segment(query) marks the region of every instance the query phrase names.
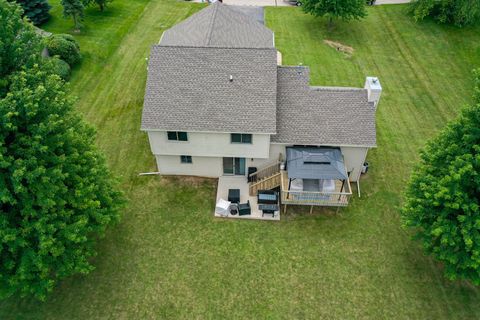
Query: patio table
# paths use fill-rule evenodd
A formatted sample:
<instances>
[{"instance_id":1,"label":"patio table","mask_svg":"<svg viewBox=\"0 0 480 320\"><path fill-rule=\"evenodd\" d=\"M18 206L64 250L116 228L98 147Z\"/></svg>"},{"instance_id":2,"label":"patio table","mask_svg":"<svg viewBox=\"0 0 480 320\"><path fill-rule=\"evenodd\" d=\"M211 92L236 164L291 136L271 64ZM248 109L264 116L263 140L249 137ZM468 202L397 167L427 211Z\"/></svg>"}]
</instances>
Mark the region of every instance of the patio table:
<instances>
[{"instance_id":1,"label":"patio table","mask_svg":"<svg viewBox=\"0 0 480 320\"><path fill-rule=\"evenodd\" d=\"M232 202L233 203L239 203L240 201L240 189L229 189L228 194L228 201Z\"/></svg>"}]
</instances>

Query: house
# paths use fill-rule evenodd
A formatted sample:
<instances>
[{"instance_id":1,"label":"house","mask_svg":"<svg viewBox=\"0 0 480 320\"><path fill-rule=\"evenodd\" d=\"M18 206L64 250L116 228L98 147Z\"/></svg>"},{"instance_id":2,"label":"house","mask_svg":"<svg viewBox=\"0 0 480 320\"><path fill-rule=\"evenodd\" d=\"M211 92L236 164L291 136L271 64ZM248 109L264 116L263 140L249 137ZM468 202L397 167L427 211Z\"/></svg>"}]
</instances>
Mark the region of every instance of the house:
<instances>
[{"instance_id":1,"label":"house","mask_svg":"<svg viewBox=\"0 0 480 320\"><path fill-rule=\"evenodd\" d=\"M240 190L240 202L250 201L252 212L248 218L262 218L263 214L257 208L258 190L278 190L282 206L294 205L346 206L352 193L350 183L359 181L368 150L376 146L375 114L382 90L378 78L366 77L365 88L324 87L310 86L309 68L305 66L282 66L275 45L274 33L263 25L239 11L217 2L202 10L164 32L158 45L152 47L148 67L148 74L141 127L148 135L151 150L156 159L159 173L165 175L189 175L219 178L217 200L226 199L230 189ZM279 219L279 213L274 212L272 219Z\"/></svg>"}]
</instances>

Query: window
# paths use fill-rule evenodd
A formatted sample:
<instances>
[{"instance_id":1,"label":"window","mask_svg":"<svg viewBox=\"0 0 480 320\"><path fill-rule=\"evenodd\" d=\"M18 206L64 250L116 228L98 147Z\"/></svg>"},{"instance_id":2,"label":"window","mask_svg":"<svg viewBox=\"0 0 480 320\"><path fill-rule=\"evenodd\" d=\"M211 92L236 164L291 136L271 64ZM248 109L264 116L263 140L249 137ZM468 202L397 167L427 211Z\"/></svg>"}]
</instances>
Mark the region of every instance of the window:
<instances>
[{"instance_id":1,"label":"window","mask_svg":"<svg viewBox=\"0 0 480 320\"><path fill-rule=\"evenodd\" d=\"M169 131L167 131L167 134L168 140L175 141L188 141L187 132Z\"/></svg>"},{"instance_id":2,"label":"window","mask_svg":"<svg viewBox=\"0 0 480 320\"><path fill-rule=\"evenodd\" d=\"M187 164L191 164L192 162L192 157L190 156L185 155L181 155L180 157L181 163Z\"/></svg>"},{"instance_id":3,"label":"window","mask_svg":"<svg viewBox=\"0 0 480 320\"><path fill-rule=\"evenodd\" d=\"M231 136L231 143L240 143L251 144L252 142L252 135L250 134L246 134L232 133Z\"/></svg>"}]
</instances>

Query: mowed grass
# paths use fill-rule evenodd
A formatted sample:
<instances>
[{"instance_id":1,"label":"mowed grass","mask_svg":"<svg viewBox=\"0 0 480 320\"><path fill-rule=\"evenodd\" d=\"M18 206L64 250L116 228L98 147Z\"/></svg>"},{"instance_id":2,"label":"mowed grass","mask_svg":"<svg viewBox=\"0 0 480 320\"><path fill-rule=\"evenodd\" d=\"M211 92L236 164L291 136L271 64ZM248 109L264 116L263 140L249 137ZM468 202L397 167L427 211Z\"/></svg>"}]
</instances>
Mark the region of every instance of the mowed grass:
<instances>
[{"instance_id":1,"label":"mowed grass","mask_svg":"<svg viewBox=\"0 0 480 320\"><path fill-rule=\"evenodd\" d=\"M215 193L215 181L177 178L137 177L137 173L156 170L146 137L139 129L149 47L158 41L163 30L201 8L197 5L164 0L140 1L115 0L105 15L89 9L85 32L78 36L85 59L75 71L71 84L72 90L80 98L76 106L98 130L98 145L106 154L110 167L121 179L123 187L130 201L120 224L110 229L106 237L99 241L97 257L93 260L96 270L87 276L76 276L62 282L46 302L14 298L0 304L0 319L64 319L233 318L424 319L471 319L480 317L480 295L478 289L464 282L449 282L443 278L441 266L428 258L401 228L399 213L402 189L412 167L418 157L418 148L456 114L462 104L468 102L472 91L470 69L480 65L480 28L458 29L427 22L415 24L405 15L403 6L386 6L369 8L369 17L362 22L338 23L335 31L327 34L324 21L303 14L296 8L268 8L266 16L267 24L275 31L277 48L283 53L284 64L310 65L313 85L362 86L366 74L380 77L384 90L377 116L378 148L368 154L371 170L362 181L362 197L353 199L351 206L337 213L319 208L311 215L291 207L280 223L218 220L212 217ZM71 29L71 22L60 18L58 0L53 2L55 19L45 27L48 31L65 32ZM352 46L355 51L351 59L322 43L325 38Z\"/></svg>"}]
</instances>

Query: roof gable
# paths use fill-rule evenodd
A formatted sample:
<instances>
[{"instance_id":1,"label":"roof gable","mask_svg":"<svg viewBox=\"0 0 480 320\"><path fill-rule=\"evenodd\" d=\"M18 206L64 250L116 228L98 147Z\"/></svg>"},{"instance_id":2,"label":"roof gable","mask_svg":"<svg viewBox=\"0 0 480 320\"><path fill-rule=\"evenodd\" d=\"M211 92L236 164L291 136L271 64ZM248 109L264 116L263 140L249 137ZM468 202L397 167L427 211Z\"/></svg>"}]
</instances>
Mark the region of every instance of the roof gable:
<instances>
[{"instance_id":1,"label":"roof gable","mask_svg":"<svg viewBox=\"0 0 480 320\"><path fill-rule=\"evenodd\" d=\"M160 44L166 46L184 46L207 47L242 48L274 48L273 32L260 23L249 17L243 13L230 8L226 5L216 2L169 29L164 32L161 39Z\"/></svg>"}]
</instances>

